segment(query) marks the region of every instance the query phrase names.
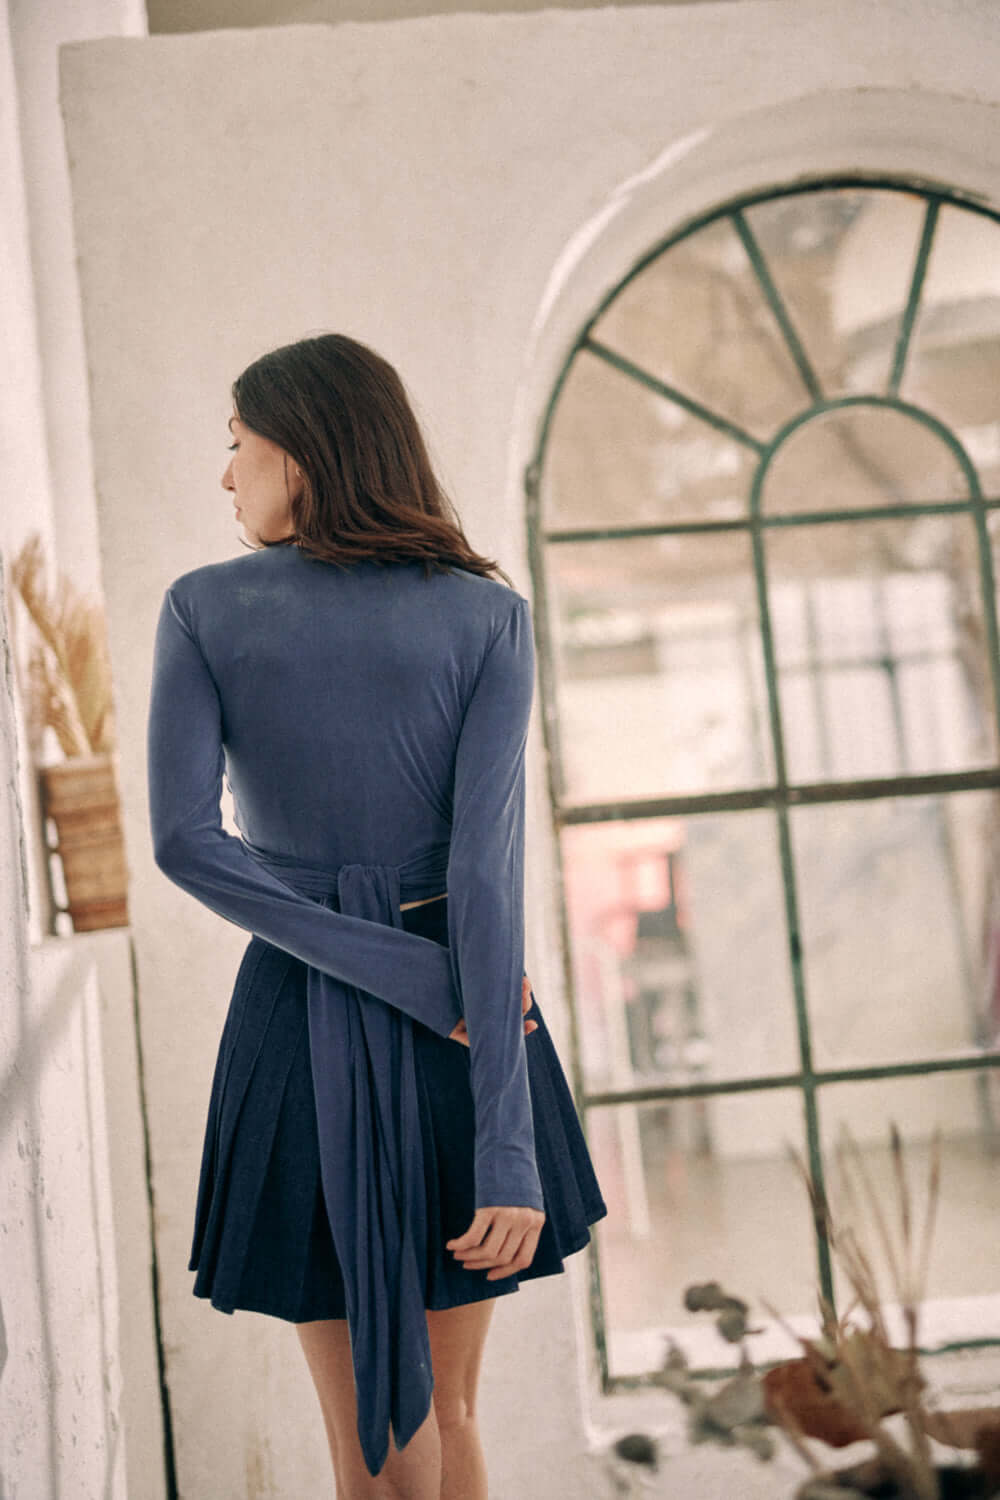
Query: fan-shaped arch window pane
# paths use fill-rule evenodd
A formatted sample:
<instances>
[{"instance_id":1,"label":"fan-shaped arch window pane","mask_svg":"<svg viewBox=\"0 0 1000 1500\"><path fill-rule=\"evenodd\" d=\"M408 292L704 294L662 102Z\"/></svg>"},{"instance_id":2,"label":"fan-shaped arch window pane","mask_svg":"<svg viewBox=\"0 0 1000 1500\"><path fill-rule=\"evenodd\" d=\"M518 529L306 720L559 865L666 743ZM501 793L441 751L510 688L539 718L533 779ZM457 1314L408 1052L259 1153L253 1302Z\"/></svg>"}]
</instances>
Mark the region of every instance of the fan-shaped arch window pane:
<instances>
[{"instance_id":1,"label":"fan-shaped arch window pane","mask_svg":"<svg viewBox=\"0 0 1000 1500\"><path fill-rule=\"evenodd\" d=\"M826 397L886 389L889 380L901 321L906 305L927 204L919 194L851 187L785 195L746 207L745 216L767 261Z\"/></svg>"},{"instance_id":2,"label":"fan-shaped arch window pane","mask_svg":"<svg viewBox=\"0 0 1000 1500\"><path fill-rule=\"evenodd\" d=\"M938 430L903 410L877 405L851 405L823 411L791 432L775 453L761 485L761 504L768 513L831 511L968 499L971 480L958 451Z\"/></svg>"},{"instance_id":3,"label":"fan-shaped arch window pane","mask_svg":"<svg viewBox=\"0 0 1000 1500\"><path fill-rule=\"evenodd\" d=\"M745 247L730 217L721 217L663 253L624 288L592 326L591 339L630 359L643 370L764 442L803 404L804 384Z\"/></svg>"},{"instance_id":4,"label":"fan-shaped arch window pane","mask_svg":"<svg viewBox=\"0 0 1000 1500\"><path fill-rule=\"evenodd\" d=\"M642 385L590 351L584 349L572 367L554 417L546 487L546 520L550 529L639 525L672 521L723 520L743 515L757 460L756 451L700 419L649 386Z\"/></svg>"},{"instance_id":5,"label":"fan-shaped arch window pane","mask_svg":"<svg viewBox=\"0 0 1000 1500\"><path fill-rule=\"evenodd\" d=\"M951 426L976 463L985 493L1000 498L1000 417L996 395L1000 387L1000 225L992 218L958 206L944 205L939 213L901 394L930 410Z\"/></svg>"}]
</instances>

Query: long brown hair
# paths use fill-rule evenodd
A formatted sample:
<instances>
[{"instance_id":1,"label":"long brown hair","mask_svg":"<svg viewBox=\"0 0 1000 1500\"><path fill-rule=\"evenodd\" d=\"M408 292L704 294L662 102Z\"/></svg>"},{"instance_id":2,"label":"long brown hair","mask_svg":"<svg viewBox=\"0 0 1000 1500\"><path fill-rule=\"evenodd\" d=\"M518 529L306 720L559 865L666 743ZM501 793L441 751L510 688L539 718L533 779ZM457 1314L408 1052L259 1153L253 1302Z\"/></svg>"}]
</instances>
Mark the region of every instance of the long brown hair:
<instances>
[{"instance_id":1,"label":"long brown hair","mask_svg":"<svg viewBox=\"0 0 1000 1500\"><path fill-rule=\"evenodd\" d=\"M323 334L283 346L258 358L233 382L232 397L239 420L286 451L305 476L302 493L291 502L293 535L277 541L261 541L262 546L294 545L316 557L342 566L368 559L381 563L417 559L423 562L425 574L457 567L482 576L497 576L514 586L496 562L472 551L453 506L433 472L425 442L402 381L394 367L368 347L342 334Z\"/></svg>"}]
</instances>

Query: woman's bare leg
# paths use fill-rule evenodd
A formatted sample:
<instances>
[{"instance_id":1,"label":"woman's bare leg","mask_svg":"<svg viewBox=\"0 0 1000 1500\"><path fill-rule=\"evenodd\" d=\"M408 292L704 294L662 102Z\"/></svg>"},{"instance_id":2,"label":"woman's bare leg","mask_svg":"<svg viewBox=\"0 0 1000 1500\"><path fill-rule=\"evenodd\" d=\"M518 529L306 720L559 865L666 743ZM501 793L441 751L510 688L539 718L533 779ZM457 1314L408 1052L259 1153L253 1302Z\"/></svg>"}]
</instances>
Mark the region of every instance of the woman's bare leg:
<instances>
[{"instance_id":1,"label":"woman's bare leg","mask_svg":"<svg viewBox=\"0 0 1000 1500\"><path fill-rule=\"evenodd\" d=\"M319 1398L335 1473L337 1500L441 1500L441 1449L434 1406L423 1425L403 1450L397 1451L390 1438L389 1455L380 1474L373 1478L367 1470L359 1443L353 1368L347 1322L343 1320L320 1320L295 1325Z\"/></svg>"},{"instance_id":2,"label":"woman's bare leg","mask_svg":"<svg viewBox=\"0 0 1000 1500\"><path fill-rule=\"evenodd\" d=\"M380 1475L373 1479L365 1465L358 1439L356 1401L348 1328L345 1320L323 1320L295 1325L320 1401L335 1475L337 1500L488 1500L486 1471L476 1420L476 1400L483 1353L495 1298L478 1303L427 1314L435 1383L432 1409L426 1421L403 1450L397 1451L390 1441L389 1456Z\"/></svg>"},{"instance_id":3,"label":"woman's bare leg","mask_svg":"<svg viewBox=\"0 0 1000 1500\"><path fill-rule=\"evenodd\" d=\"M482 1358L495 1300L491 1298L484 1301L439 1311L428 1311L427 1316L435 1383L433 1401L441 1447L441 1477L440 1500L487 1500L487 1476L477 1423L476 1402Z\"/></svg>"}]
</instances>

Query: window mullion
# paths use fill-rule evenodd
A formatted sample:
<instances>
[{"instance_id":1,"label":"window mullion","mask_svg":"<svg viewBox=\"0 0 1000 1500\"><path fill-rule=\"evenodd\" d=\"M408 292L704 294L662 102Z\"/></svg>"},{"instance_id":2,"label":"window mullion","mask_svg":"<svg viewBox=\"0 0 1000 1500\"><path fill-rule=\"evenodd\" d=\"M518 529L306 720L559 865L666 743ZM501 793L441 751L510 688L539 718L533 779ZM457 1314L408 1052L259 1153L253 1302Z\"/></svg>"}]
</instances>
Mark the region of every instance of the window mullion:
<instances>
[{"instance_id":1,"label":"window mullion","mask_svg":"<svg viewBox=\"0 0 1000 1500\"><path fill-rule=\"evenodd\" d=\"M757 279L781 331L783 337L805 387L812 400L817 403L824 399L822 388L768 267L762 251L741 209L731 214L731 220L748 256Z\"/></svg>"},{"instance_id":2,"label":"window mullion","mask_svg":"<svg viewBox=\"0 0 1000 1500\"><path fill-rule=\"evenodd\" d=\"M919 307L939 212L939 201L933 197L928 203L907 300L900 326L887 393L890 397L898 395L904 373L913 331Z\"/></svg>"},{"instance_id":3,"label":"window mullion","mask_svg":"<svg viewBox=\"0 0 1000 1500\"><path fill-rule=\"evenodd\" d=\"M586 349L610 365L656 394L680 407L692 415L759 454L763 452L765 445L745 430L667 383L662 381L599 341L588 336L581 341L580 347Z\"/></svg>"}]
</instances>

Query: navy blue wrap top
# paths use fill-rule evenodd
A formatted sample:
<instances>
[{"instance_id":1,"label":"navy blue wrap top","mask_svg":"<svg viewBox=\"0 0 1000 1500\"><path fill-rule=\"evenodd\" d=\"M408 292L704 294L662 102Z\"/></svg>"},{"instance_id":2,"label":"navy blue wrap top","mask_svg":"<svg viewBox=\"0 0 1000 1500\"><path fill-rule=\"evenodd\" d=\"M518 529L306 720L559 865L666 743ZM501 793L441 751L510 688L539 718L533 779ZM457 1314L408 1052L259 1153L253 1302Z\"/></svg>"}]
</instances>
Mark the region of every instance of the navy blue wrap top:
<instances>
[{"instance_id":1,"label":"navy blue wrap top","mask_svg":"<svg viewBox=\"0 0 1000 1500\"><path fill-rule=\"evenodd\" d=\"M534 688L534 646L529 602L502 583L460 570L426 576L419 562L332 565L284 544L185 572L165 591L156 632L147 742L150 820L156 864L171 880L219 915L307 963L308 1018L324 1196L346 1287L362 1447L371 1473L382 1469L391 1429L402 1448L428 1415L433 1384L423 1302L426 1207L411 1032L413 1019L447 1038L463 1016L467 1025L475 1119L476 1206L544 1206L536 1164L523 1029L525 748ZM399 905L447 890L448 947L402 929ZM219 796L226 777L240 838L223 829Z\"/></svg>"}]
</instances>

